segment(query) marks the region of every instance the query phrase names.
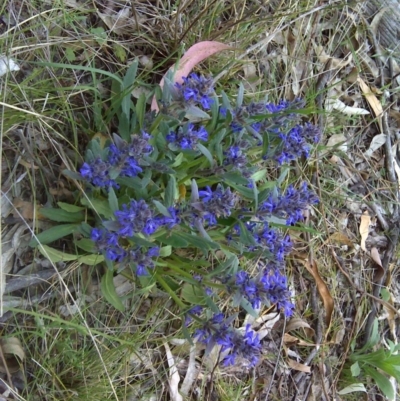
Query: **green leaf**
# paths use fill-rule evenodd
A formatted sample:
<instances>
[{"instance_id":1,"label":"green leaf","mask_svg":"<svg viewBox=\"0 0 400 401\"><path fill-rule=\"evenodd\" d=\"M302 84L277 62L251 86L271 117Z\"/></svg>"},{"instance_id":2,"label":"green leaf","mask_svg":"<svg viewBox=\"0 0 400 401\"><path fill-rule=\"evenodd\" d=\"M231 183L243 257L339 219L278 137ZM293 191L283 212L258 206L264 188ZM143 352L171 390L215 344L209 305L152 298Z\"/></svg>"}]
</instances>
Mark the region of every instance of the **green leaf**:
<instances>
[{"instance_id":1,"label":"green leaf","mask_svg":"<svg viewBox=\"0 0 400 401\"><path fill-rule=\"evenodd\" d=\"M337 392L337 394L342 395L351 394L349 393L358 392L367 392L367 391L363 383L354 383L350 385Z\"/></svg>"},{"instance_id":2,"label":"green leaf","mask_svg":"<svg viewBox=\"0 0 400 401\"><path fill-rule=\"evenodd\" d=\"M113 281L114 274L112 270L107 269L104 275L101 280L101 289L102 293L105 298L113 307L119 311L124 312L125 308L121 300L117 294Z\"/></svg>"},{"instance_id":3,"label":"green leaf","mask_svg":"<svg viewBox=\"0 0 400 401\"><path fill-rule=\"evenodd\" d=\"M253 182L253 187L252 187L254 199L254 210L258 210L258 206L259 202L258 197L259 192L257 187Z\"/></svg>"},{"instance_id":4,"label":"green leaf","mask_svg":"<svg viewBox=\"0 0 400 401\"><path fill-rule=\"evenodd\" d=\"M233 182L234 183L242 184L243 185L247 185L248 183L248 179L244 178L243 175L238 174L233 172L227 172L222 176L224 180Z\"/></svg>"},{"instance_id":5,"label":"green leaf","mask_svg":"<svg viewBox=\"0 0 400 401\"><path fill-rule=\"evenodd\" d=\"M244 87L243 83L240 83L239 88L239 89L236 101L236 105L238 108L242 106L244 97Z\"/></svg>"},{"instance_id":6,"label":"green leaf","mask_svg":"<svg viewBox=\"0 0 400 401\"><path fill-rule=\"evenodd\" d=\"M189 120L194 121L205 120L209 120L210 116L204 111L198 107L193 105L189 105L186 109L186 118Z\"/></svg>"},{"instance_id":7,"label":"green leaf","mask_svg":"<svg viewBox=\"0 0 400 401\"><path fill-rule=\"evenodd\" d=\"M219 244L216 243L197 236L182 232L177 232L176 234L185 240L190 244L191 244L200 249L210 250L211 249L219 249Z\"/></svg>"},{"instance_id":8,"label":"green leaf","mask_svg":"<svg viewBox=\"0 0 400 401\"><path fill-rule=\"evenodd\" d=\"M181 294L182 298L188 302L193 305L204 305L205 303L205 297L204 290L198 287L191 284L185 283L182 288Z\"/></svg>"},{"instance_id":9,"label":"green leaf","mask_svg":"<svg viewBox=\"0 0 400 401\"><path fill-rule=\"evenodd\" d=\"M57 202L57 204L59 207L67 212L73 213L77 213L84 210L85 208L80 206L68 204L68 203L61 202Z\"/></svg>"},{"instance_id":10,"label":"green leaf","mask_svg":"<svg viewBox=\"0 0 400 401\"><path fill-rule=\"evenodd\" d=\"M74 242L79 248L85 251L90 253L94 251L94 243L91 239L87 238L83 238Z\"/></svg>"},{"instance_id":11,"label":"green leaf","mask_svg":"<svg viewBox=\"0 0 400 401\"><path fill-rule=\"evenodd\" d=\"M63 252L50 247L46 245L39 245L38 249L41 254L46 258L52 262L55 263L63 261L70 261L75 260L79 258L79 255L77 255L67 254Z\"/></svg>"},{"instance_id":12,"label":"green leaf","mask_svg":"<svg viewBox=\"0 0 400 401\"><path fill-rule=\"evenodd\" d=\"M143 190L144 186L143 184L143 180L138 177L118 177L116 180L117 183L127 187L130 188L135 189L133 190L139 191Z\"/></svg>"},{"instance_id":13,"label":"green leaf","mask_svg":"<svg viewBox=\"0 0 400 401\"><path fill-rule=\"evenodd\" d=\"M266 169L262 169L258 171L251 175L252 180L256 182L261 180L261 179L265 178L266 174L267 174L267 170Z\"/></svg>"},{"instance_id":14,"label":"green leaf","mask_svg":"<svg viewBox=\"0 0 400 401\"><path fill-rule=\"evenodd\" d=\"M394 400L395 398L395 394L393 386L389 379L384 375L377 370L373 368L367 367L369 366L364 366L364 370L366 374L372 377L379 388L383 393L389 400Z\"/></svg>"},{"instance_id":15,"label":"green leaf","mask_svg":"<svg viewBox=\"0 0 400 401\"><path fill-rule=\"evenodd\" d=\"M122 88L121 88L124 93L124 97L121 104L122 113L129 117L130 113L131 99L131 94L136 77L138 66L138 61L135 60L130 66L127 71L123 80Z\"/></svg>"},{"instance_id":16,"label":"green leaf","mask_svg":"<svg viewBox=\"0 0 400 401\"><path fill-rule=\"evenodd\" d=\"M240 304L247 313L255 318L257 318L259 317L259 313L255 311L251 304L248 300L242 298Z\"/></svg>"},{"instance_id":17,"label":"green leaf","mask_svg":"<svg viewBox=\"0 0 400 401\"><path fill-rule=\"evenodd\" d=\"M136 102L136 115L139 125L140 129L143 129L145 112L146 110L146 95L143 93L142 92Z\"/></svg>"},{"instance_id":18,"label":"green leaf","mask_svg":"<svg viewBox=\"0 0 400 401\"><path fill-rule=\"evenodd\" d=\"M103 200L95 198L91 198L83 197L81 199L81 203L86 206L87 206L93 210L100 215L106 218L110 218L113 216L113 212L111 211L110 206L108 200Z\"/></svg>"},{"instance_id":19,"label":"green leaf","mask_svg":"<svg viewBox=\"0 0 400 401\"><path fill-rule=\"evenodd\" d=\"M156 207L160 213L167 217L170 217L170 214L165 206L160 202L156 200L153 200L153 202Z\"/></svg>"},{"instance_id":20,"label":"green leaf","mask_svg":"<svg viewBox=\"0 0 400 401\"><path fill-rule=\"evenodd\" d=\"M160 236L157 236L157 240L164 244L172 246L174 248L184 248L188 247L188 242L177 234L176 232L172 232L172 235L164 234Z\"/></svg>"},{"instance_id":21,"label":"green leaf","mask_svg":"<svg viewBox=\"0 0 400 401\"><path fill-rule=\"evenodd\" d=\"M104 256L102 255L95 254L91 254L89 255L85 255L78 258L78 262L88 265L93 266L98 264L104 261Z\"/></svg>"},{"instance_id":22,"label":"green leaf","mask_svg":"<svg viewBox=\"0 0 400 401\"><path fill-rule=\"evenodd\" d=\"M381 296L384 301L389 302L390 298L391 298L391 294L388 290L387 288L383 287L381 289Z\"/></svg>"},{"instance_id":23,"label":"green leaf","mask_svg":"<svg viewBox=\"0 0 400 401\"><path fill-rule=\"evenodd\" d=\"M216 268L211 270L211 272L206 276L208 277L212 277L218 275L219 275L229 269L230 269L231 272L232 270L236 272L239 264L239 260L237 256L235 255L230 255L224 262L219 264Z\"/></svg>"},{"instance_id":24,"label":"green leaf","mask_svg":"<svg viewBox=\"0 0 400 401\"><path fill-rule=\"evenodd\" d=\"M169 245L166 246L161 248L159 254L160 257L166 257L171 255L172 251L172 247Z\"/></svg>"},{"instance_id":25,"label":"green leaf","mask_svg":"<svg viewBox=\"0 0 400 401\"><path fill-rule=\"evenodd\" d=\"M184 158L184 156L182 152L180 153L175 157L175 161L174 162L171 166L172 167L178 167L183 162Z\"/></svg>"},{"instance_id":26,"label":"green leaf","mask_svg":"<svg viewBox=\"0 0 400 401\"><path fill-rule=\"evenodd\" d=\"M114 213L119 210L118 200L115 193L114 189L111 186L109 189L108 197L108 201L111 211Z\"/></svg>"},{"instance_id":27,"label":"green leaf","mask_svg":"<svg viewBox=\"0 0 400 401\"><path fill-rule=\"evenodd\" d=\"M198 142L197 147L200 151L207 159L209 161L211 169L214 165L214 160L210 152L205 146Z\"/></svg>"},{"instance_id":28,"label":"green leaf","mask_svg":"<svg viewBox=\"0 0 400 401\"><path fill-rule=\"evenodd\" d=\"M361 371L360 367L358 362L356 362L351 365L350 370L352 374L353 377L358 377L360 375Z\"/></svg>"},{"instance_id":29,"label":"green leaf","mask_svg":"<svg viewBox=\"0 0 400 401\"><path fill-rule=\"evenodd\" d=\"M177 183L175 177L176 176L170 175L165 192L164 201L165 199L165 205L168 209L168 207L172 207L176 198L177 189L176 191Z\"/></svg>"},{"instance_id":30,"label":"green leaf","mask_svg":"<svg viewBox=\"0 0 400 401\"><path fill-rule=\"evenodd\" d=\"M62 209L52 208L42 208L38 210L40 214L50 220L58 222L70 222L68 223L76 222L80 222L84 220L85 216L83 212L82 211L78 212L69 212Z\"/></svg>"},{"instance_id":31,"label":"green leaf","mask_svg":"<svg viewBox=\"0 0 400 401\"><path fill-rule=\"evenodd\" d=\"M42 232L32 239L29 244L30 247L35 247L39 244L48 244L73 233L79 226L79 224L64 224L62 225L58 225L51 228Z\"/></svg>"},{"instance_id":32,"label":"green leaf","mask_svg":"<svg viewBox=\"0 0 400 401\"><path fill-rule=\"evenodd\" d=\"M240 241L242 244L249 245L253 245L256 243L254 238L253 236L248 230L245 225L242 221L239 220L237 221L240 227Z\"/></svg>"},{"instance_id":33,"label":"green leaf","mask_svg":"<svg viewBox=\"0 0 400 401\"><path fill-rule=\"evenodd\" d=\"M139 245L140 246L149 247L147 248L154 247L156 244L144 238L140 235L133 235L131 239L128 239L129 242L135 246Z\"/></svg>"}]
</instances>

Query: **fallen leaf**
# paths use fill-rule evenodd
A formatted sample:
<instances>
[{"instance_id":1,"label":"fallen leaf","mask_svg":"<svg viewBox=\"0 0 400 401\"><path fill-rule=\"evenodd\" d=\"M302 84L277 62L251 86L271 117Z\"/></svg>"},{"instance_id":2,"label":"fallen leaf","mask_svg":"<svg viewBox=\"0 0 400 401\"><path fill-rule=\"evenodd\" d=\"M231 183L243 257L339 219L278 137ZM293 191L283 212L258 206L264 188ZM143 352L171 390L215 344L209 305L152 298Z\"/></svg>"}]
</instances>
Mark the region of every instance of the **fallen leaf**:
<instances>
[{"instance_id":1,"label":"fallen leaf","mask_svg":"<svg viewBox=\"0 0 400 401\"><path fill-rule=\"evenodd\" d=\"M298 371L306 373L311 373L311 371L310 366L305 365L291 359L287 359L287 363L289 366L291 368Z\"/></svg>"},{"instance_id":2,"label":"fallen leaf","mask_svg":"<svg viewBox=\"0 0 400 401\"><path fill-rule=\"evenodd\" d=\"M334 149L329 149L331 148L335 148L334 150L339 150L345 152L347 152L348 147L347 143L347 139L345 135L343 134L335 134L331 136L330 136L326 145L327 149L323 149L320 153L321 156L323 156L333 150Z\"/></svg>"},{"instance_id":3,"label":"fallen leaf","mask_svg":"<svg viewBox=\"0 0 400 401\"><path fill-rule=\"evenodd\" d=\"M348 106L343 102L338 99L327 99L325 102L325 108L328 112L333 110L334 109L348 115L364 115L371 114L366 109L355 107Z\"/></svg>"},{"instance_id":4,"label":"fallen leaf","mask_svg":"<svg viewBox=\"0 0 400 401\"><path fill-rule=\"evenodd\" d=\"M283 339L284 343L287 344L296 344L300 341L299 340L298 338L287 333L285 333Z\"/></svg>"},{"instance_id":5,"label":"fallen leaf","mask_svg":"<svg viewBox=\"0 0 400 401\"><path fill-rule=\"evenodd\" d=\"M137 21L139 25L145 22L145 18L136 11L136 18L130 15L131 13L131 7L126 6L115 12L113 11L104 13L98 12L98 15L106 25L110 31L118 35L129 34L134 30L138 29Z\"/></svg>"},{"instance_id":6,"label":"fallen leaf","mask_svg":"<svg viewBox=\"0 0 400 401\"><path fill-rule=\"evenodd\" d=\"M374 136L372 140L368 150L365 153L364 151L364 156L369 157L371 157L374 152L378 149L385 144L386 140L386 135L384 134L380 134L375 136Z\"/></svg>"},{"instance_id":7,"label":"fallen leaf","mask_svg":"<svg viewBox=\"0 0 400 401\"><path fill-rule=\"evenodd\" d=\"M183 77L187 77L190 73L194 67L202 61L214 54L223 50L233 49L232 47L222 43L215 41L202 41L190 47L180 60L177 62L177 66L170 67L169 71L176 71L174 77L174 83L183 83ZM159 110L156 98L153 97L151 105L151 110L157 111ZM163 77L160 83L161 88L163 87L164 79ZM169 73L167 72L164 77Z\"/></svg>"},{"instance_id":8,"label":"fallen leaf","mask_svg":"<svg viewBox=\"0 0 400 401\"><path fill-rule=\"evenodd\" d=\"M306 260L302 260L302 262L307 269L313 276L317 286L318 291L323 301L325 309L326 315L325 319L327 328L327 333L329 332L329 328L331 324L332 317L334 305L334 302L332 297L326 284L323 280L320 275L315 261L314 260L312 265Z\"/></svg>"},{"instance_id":9,"label":"fallen leaf","mask_svg":"<svg viewBox=\"0 0 400 401\"><path fill-rule=\"evenodd\" d=\"M354 245L352 241L344 234L340 232L336 232L329 236L329 240L334 243L336 243L342 245L346 245L350 247L353 247Z\"/></svg>"},{"instance_id":10,"label":"fallen leaf","mask_svg":"<svg viewBox=\"0 0 400 401\"><path fill-rule=\"evenodd\" d=\"M359 232L361 236L361 241L360 245L362 250L366 251L366 245L365 247L367 237L368 237L369 232L369 228L371 220L371 218L369 215L368 211L365 211L361 217L360 227L359 228Z\"/></svg>"},{"instance_id":11,"label":"fallen leaf","mask_svg":"<svg viewBox=\"0 0 400 401\"><path fill-rule=\"evenodd\" d=\"M287 332L298 329L299 328L311 328L311 326L301 318L292 318L286 326L286 332Z\"/></svg>"},{"instance_id":12,"label":"fallen leaf","mask_svg":"<svg viewBox=\"0 0 400 401\"><path fill-rule=\"evenodd\" d=\"M31 202L22 200L21 198L15 198L13 201L14 210L12 213L14 217L18 218L22 218L28 220L32 220L36 217L37 220L38 219L43 219L43 216L38 212L38 208L34 206L35 205ZM35 215L35 210L36 212L36 216Z\"/></svg>"},{"instance_id":13,"label":"fallen leaf","mask_svg":"<svg viewBox=\"0 0 400 401\"><path fill-rule=\"evenodd\" d=\"M394 165L394 167L396 174L398 178L398 183L400 189L400 167L395 159L393 159Z\"/></svg>"},{"instance_id":14,"label":"fallen leaf","mask_svg":"<svg viewBox=\"0 0 400 401\"><path fill-rule=\"evenodd\" d=\"M359 78L357 80L364 95L367 101L371 107L377 119L381 134L383 132L382 123L382 118L383 110L381 102L380 102L376 96L371 90L367 84L363 81L361 77L357 77Z\"/></svg>"},{"instance_id":15,"label":"fallen leaf","mask_svg":"<svg viewBox=\"0 0 400 401\"><path fill-rule=\"evenodd\" d=\"M352 54L350 53L344 58L346 59L335 58L337 57L329 56L325 51L325 50L324 46L320 45L319 44L316 48L316 53L319 61L324 64L328 62L330 59L331 63L331 68L336 69L342 68L348 65L352 60Z\"/></svg>"},{"instance_id":16,"label":"fallen leaf","mask_svg":"<svg viewBox=\"0 0 400 401\"><path fill-rule=\"evenodd\" d=\"M375 283L380 284L381 279L383 276L385 272L384 268L383 268L381 260L378 249L376 247L372 247L371 250L370 255L376 265L375 266L375 273L373 279Z\"/></svg>"},{"instance_id":17,"label":"fallen leaf","mask_svg":"<svg viewBox=\"0 0 400 401\"><path fill-rule=\"evenodd\" d=\"M180 377L175 361L168 343L164 342L164 347L166 351L166 355L169 368L169 376L168 380L170 397L172 401L183 401L183 399L179 392L178 385L179 387Z\"/></svg>"},{"instance_id":18,"label":"fallen leaf","mask_svg":"<svg viewBox=\"0 0 400 401\"><path fill-rule=\"evenodd\" d=\"M285 333L283 339L284 343L293 345L296 344L300 346L308 346L315 347L316 345L312 343L310 343L298 338L287 333Z\"/></svg>"},{"instance_id":19,"label":"fallen leaf","mask_svg":"<svg viewBox=\"0 0 400 401\"><path fill-rule=\"evenodd\" d=\"M25 353L19 339L14 337L7 338L0 338L0 346L4 357L4 361L0 357L0 372L5 373L13 373L17 372L20 368L23 362L25 357Z\"/></svg>"},{"instance_id":20,"label":"fallen leaf","mask_svg":"<svg viewBox=\"0 0 400 401\"><path fill-rule=\"evenodd\" d=\"M3 55L4 56L0 56L0 77L4 75L8 72L19 71L20 69L19 65L14 62L15 61L11 59Z\"/></svg>"}]
</instances>

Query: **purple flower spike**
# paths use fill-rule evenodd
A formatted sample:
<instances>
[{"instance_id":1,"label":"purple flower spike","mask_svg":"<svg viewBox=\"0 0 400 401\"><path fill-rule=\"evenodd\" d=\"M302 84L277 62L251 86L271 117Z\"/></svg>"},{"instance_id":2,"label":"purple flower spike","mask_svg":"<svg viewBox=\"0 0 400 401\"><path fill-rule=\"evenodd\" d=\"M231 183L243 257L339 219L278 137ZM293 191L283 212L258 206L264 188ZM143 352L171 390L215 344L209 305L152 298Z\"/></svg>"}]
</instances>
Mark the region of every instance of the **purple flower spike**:
<instances>
[{"instance_id":1,"label":"purple flower spike","mask_svg":"<svg viewBox=\"0 0 400 401\"><path fill-rule=\"evenodd\" d=\"M118 184L113 180L111 179L109 174L111 167L109 163L104 161L99 157L93 161L89 163L85 162L82 166L80 170L80 174L82 178L88 181L93 185L101 188L104 187L110 187L110 186L118 188Z\"/></svg>"},{"instance_id":2,"label":"purple flower spike","mask_svg":"<svg viewBox=\"0 0 400 401\"><path fill-rule=\"evenodd\" d=\"M210 97L214 91L212 78L207 78L193 73L188 77L183 77L183 84L176 83L175 85L178 89L182 101L196 106L200 106L204 109L209 110L214 100Z\"/></svg>"}]
</instances>

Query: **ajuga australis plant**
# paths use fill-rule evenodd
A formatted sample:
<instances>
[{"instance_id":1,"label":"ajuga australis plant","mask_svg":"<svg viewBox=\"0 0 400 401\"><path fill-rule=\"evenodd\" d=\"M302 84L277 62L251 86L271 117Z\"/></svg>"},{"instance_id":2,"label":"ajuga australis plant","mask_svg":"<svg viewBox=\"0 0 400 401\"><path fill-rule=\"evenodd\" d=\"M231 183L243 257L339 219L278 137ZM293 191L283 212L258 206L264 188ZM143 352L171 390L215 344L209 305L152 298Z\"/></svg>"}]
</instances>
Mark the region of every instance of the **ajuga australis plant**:
<instances>
[{"instance_id":1,"label":"ajuga australis plant","mask_svg":"<svg viewBox=\"0 0 400 401\"><path fill-rule=\"evenodd\" d=\"M216 344L223 348L225 364L234 364L238 356L245 357L253 367L260 358L261 347L259 338L248 325L243 332L232 327L235 316L229 316L218 307L230 300L238 312L242 308L254 315L264 306L274 306L288 317L294 313L294 302L285 272L285 258L292 246L290 238L278 227L291 226L302 220L304 210L319 200L305 183L280 189L286 173L272 181L268 173L272 168L277 169L299 158L308 158L313 145L320 140L320 132L317 127L303 120L301 112L306 103L301 99L274 103L266 101L244 101L244 88L240 86L235 100L222 91L215 92L213 78L192 73L175 85L171 72L165 79L163 88L155 90L159 110L150 112L143 96L133 105L129 94L122 102L119 112L120 129L103 145L96 138L89 143L84 161L77 172L65 172L71 177L80 180L85 190L74 205L59 204L65 216L69 214L72 220L57 220L68 223L76 245L81 252L75 259L90 264L106 263L111 280L114 272L128 272L137 285L148 286L152 284L172 297L180 309L183 326L198 341L205 344L208 353ZM35 243L50 258L62 257L57 251L44 245L55 238L44 233L39 234ZM123 309L123 304L105 292L104 296L117 308ZM83 208L91 209L86 222L81 222ZM246 260L257 267L250 272L246 268Z\"/></svg>"}]
</instances>

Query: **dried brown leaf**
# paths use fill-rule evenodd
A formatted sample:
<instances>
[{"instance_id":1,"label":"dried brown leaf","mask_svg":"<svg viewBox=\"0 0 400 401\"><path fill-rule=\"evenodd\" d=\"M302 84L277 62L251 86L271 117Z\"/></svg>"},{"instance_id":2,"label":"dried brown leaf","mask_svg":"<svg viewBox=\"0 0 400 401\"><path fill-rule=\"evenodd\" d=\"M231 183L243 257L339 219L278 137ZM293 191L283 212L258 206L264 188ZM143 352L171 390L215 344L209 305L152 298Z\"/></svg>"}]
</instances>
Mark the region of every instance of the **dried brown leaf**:
<instances>
[{"instance_id":1,"label":"dried brown leaf","mask_svg":"<svg viewBox=\"0 0 400 401\"><path fill-rule=\"evenodd\" d=\"M383 108L381 103L376 96L371 90L367 84L362 80L359 76L357 80L364 95L367 101L371 107L377 119L381 134L383 131L382 124L382 120Z\"/></svg>"},{"instance_id":2,"label":"dried brown leaf","mask_svg":"<svg viewBox=\"0 0 400 401\"><path fill-rule=\"evenodd\" d=\"M378 249L376 247L372 247L371 250L370 255L373 260L375 263L375 272L374 277L373 279L375 283L380 284L381 279L383 276L385 272L383 267L382 264Z\"/></svg>"},{"instance_id":3,"label":"dried brown leaf","mask_svg":"<svg viewBox=\"0 0 400 401\"><path fill-rule=\"evenodd\" d=\"M31 202L22 200L21 198L15 198L13 202L14 207L18 210L19 214L14 209L13 216L17 218L21 217L27 220L32 220L34 219L35 209L34 204Z\"/></svg>"},{"instance_id":4,"label":"dried brown leaf","mask_svg":"<svg viewBox=\"0 0 400 401\"><path fill-rule=\"evenodd\" d=\"M307 322L300 318L292 318L286 326L286 332L287 332L298 329L299 328L311 328L311 327Z\"/></svg>"},{"instance_id":5,"label":"dried brown leaf","mask_svg":"<svg viewBox=\"0 0 400 401\"><path fill-rule=\"evenodd\" d=\"M323 280L320 275L315 261L311 264L306 260L302 260L303 264L312 275L316 283L318 291L323 301L325 309L326 315L325 319L326 321L326 325L329 329L331 323L334 305L334 301L326 284Z\"/></svg>"},{"instance_id":6,"label":"dried brown leaf","mask_svg":"<svg viewBox=\"0 0 400 401\"><path fill-rule=\"evenodd\" d=\"M336 232L329 236L329 240L334 243L336 243L342 245L346 245L350 247L353 247L354 245L352 241L348 238L348 236L343 233L340 232Z\"/></svg>"},{"instance_id":7,"label":"dried brown leaf","mask_svg":"<svg viewBox=\"0 0 400 401\"><path fill-rule=\"evenodd\" d=\"M310 366L305 365L291 359L287 359L287 363L289 366L291 368L298 371L306 373L311 373L311 371Z\"/></svg>"},{"instance_id":8,"label":"dried brown leaf","mask_svg":"<svg viewBox=\"0 0 400 401\"><path fill-rule=\"evenodd\" d=\"M369 215L368 211L365 211L361 217L361 220L359 228L359 232L361 236L361 240L360 245L362 250L366 251L366 245L365 247L367 236L368 238L369 231L369 227L371 222L371 218Z\"/></svg>"},{"instance_id":9,"label":"dried brown leaf","mask_svg":"<svg viewBox=\"0 0 400 401\"><path fill-rule=\"evenodd\" d=\"M12 337L7 338L0 338L0 346L4 357L4 361L0 357L0 372L5 373L14 373L18 371L25 358L25 353L21 344L18 338ZM4 364L5 361L6 367Z\"/></svg>"}]
</instances>

